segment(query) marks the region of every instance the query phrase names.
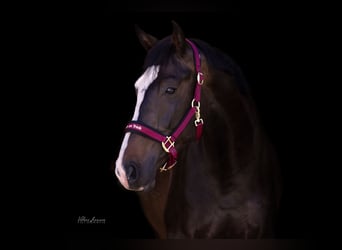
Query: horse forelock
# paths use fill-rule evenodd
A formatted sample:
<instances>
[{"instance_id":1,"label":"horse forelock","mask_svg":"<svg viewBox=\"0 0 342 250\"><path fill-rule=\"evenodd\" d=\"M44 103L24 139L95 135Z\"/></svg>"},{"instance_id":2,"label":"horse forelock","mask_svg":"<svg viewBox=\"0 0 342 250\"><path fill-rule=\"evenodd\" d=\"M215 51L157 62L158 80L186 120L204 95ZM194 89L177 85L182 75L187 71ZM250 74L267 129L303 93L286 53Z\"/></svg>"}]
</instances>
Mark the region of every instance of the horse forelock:
<instances>
[{"instance_id":1,"label":"horse forelock","mask_svg":"<svg viewBox=\"0 0 342 250\"><path fill-rule=\"evenodd\" d=\"M144 70L153 65L158 65L162 66L167 64L167 63L172 57L174 52L172 44L171 37L169 36L157 42L157 44L149 50L145 58L145 59L143 67Z\"/></svg>"}]
</instances>

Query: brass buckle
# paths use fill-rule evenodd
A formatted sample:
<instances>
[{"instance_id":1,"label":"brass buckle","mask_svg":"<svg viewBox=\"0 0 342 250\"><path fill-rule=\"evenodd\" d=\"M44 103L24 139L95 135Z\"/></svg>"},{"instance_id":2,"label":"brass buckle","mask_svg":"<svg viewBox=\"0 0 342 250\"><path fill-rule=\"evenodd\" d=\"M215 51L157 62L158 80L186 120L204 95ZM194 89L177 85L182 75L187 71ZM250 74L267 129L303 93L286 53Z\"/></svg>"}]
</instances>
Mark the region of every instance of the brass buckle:
<instances>
[{"instance_id":1,"label":"brass buckle","mask_svg":"<svg viewBox=\"0 0 342 250\"><path fill-rule=\"evenodd\" d=\"M197 82L199 85L203 85L204 81L203 74L202 72L198 72L197 75Z\"/></svg>"},{"instance_id":2,"label":"brass buckle","mask_svg":"<svg viewBox=\"0 0 342 250\"><path fill-rule=\"evenodd\" d=\"M172 141L172 140L171 136L167 136L165 141L163 141L161 142L163 150L164 149L168 154L169 152L169 151L173 146L174 148L175 141ZM170 145L165 145L168 144Z\"/></svg>"}]
</instances>

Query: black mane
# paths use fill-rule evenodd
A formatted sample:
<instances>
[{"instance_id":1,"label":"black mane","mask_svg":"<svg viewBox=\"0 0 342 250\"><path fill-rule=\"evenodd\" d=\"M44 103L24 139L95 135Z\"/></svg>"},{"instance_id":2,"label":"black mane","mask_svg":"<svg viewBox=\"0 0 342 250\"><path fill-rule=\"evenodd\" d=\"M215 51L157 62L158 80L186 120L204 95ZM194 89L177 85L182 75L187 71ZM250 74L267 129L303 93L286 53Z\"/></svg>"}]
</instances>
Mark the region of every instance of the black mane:
<instances>
[{"instance_id":1,"label":"black mane","mask_svg":"<svg viewBox=\"0 0 342 250\"><path fill-rule=\"evenodd\" d=\"M230 74L234 78L239 89L242 94L246 94L248 86L247 82L239 66L235 62L232 58L218 48L214 47L203 41L198 39L191 39L191 41L195 43L198 48L200 52L204 54L208 62L208 64L217 69Z\"/></svg>"},{"instance_id":2,"label":"black mane","mask_svg":"<svg viewBox=\"0 0 342 250\"><path fill-rule=\"evenodd\" d=\"M203 53L207 59L209 65L217 69L230 74L234 78L239 89L242 94L246 94L248 86L247 82L239 66L235 63L233 59L225 53L219 49L214 47L203 41L198 39L189 39L195 43L201 53ZM174 48L172 45L172 41L170 36L169 36L159 41L158 44L149 51L147 56L146 56L143 68L144 69L152 65L164 65L172 56L174 52Z\"/></svg>"}]
</instances>

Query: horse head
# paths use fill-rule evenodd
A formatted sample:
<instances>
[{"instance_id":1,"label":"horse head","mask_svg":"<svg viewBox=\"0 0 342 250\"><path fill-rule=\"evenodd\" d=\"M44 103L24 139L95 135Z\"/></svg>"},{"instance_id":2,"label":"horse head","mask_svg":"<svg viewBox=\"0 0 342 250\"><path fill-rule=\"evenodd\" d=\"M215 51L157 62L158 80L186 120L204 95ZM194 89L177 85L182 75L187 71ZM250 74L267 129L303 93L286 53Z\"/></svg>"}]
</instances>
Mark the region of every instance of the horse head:
<instances>
[{"instance_id":1,"label":"horse head","mask_svg":"<svg viewBox=\"0 0 342 250\"><path fill-rule=\"evenodd\" d=\"M200 87L203 82L203 74L200 70L200 60L199 53L194 43L185 38L182 30L177 23L173 22L173 30L172 34L160 40L136 27L136 32L140 42L147 52L142 74L135 83L135 87L137 98L132 120L127 126L115 168L116 175L123 187L129 190L139 191L148 190L154 186L156 175L160 168L163 170L170 169L176 164L178 153L186 143L195 139L194 125L198 130L203 126L203 121L200 117Z\"/></svg>"}]
</instances>

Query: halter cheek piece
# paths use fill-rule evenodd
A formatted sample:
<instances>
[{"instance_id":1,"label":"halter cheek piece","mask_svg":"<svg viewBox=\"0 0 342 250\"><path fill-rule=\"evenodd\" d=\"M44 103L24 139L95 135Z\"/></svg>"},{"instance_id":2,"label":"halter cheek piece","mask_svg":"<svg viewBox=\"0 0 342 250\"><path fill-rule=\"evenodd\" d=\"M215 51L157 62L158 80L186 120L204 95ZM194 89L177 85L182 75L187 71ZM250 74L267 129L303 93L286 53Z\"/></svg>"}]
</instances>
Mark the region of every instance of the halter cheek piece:
<instances>
[{"instance_id":1,"label":"halter cheek piece","mask_svg":"<svg viewBox=\"0 0 342 250\"><path fill-rule=\"evenodd\" d=\"M193 51L197 76L197 83L195 89L194 97L191 103L191 106L183 120L171 135L167 136L160 133L154 129L149 127L141 122L137 121L132 121L128 123L125 129L125 132L132 132L139 133L157 141L160 142L165 152L169 154L169 160L160 168L161 172L166 171L170 169L177 164L177 151L175 145L176 140L185 128L195 114L195 119L194 124L196 128L196 137L197 141L202 135L203 120L200 114L200 107L201 87L204 81L203 74L201 71L200 56L199 52L195 44L188 39L185 40L191 47Z\"/></svg>"}]
</instances>

